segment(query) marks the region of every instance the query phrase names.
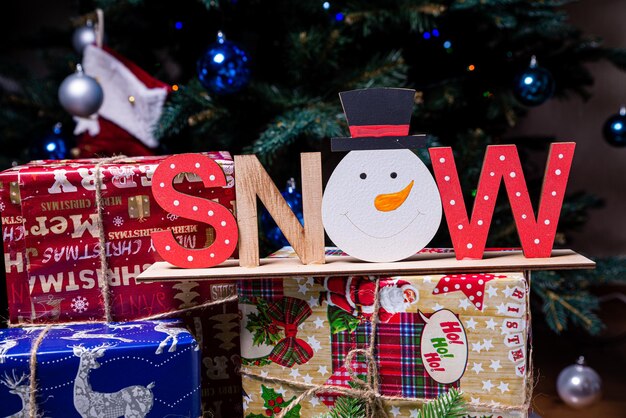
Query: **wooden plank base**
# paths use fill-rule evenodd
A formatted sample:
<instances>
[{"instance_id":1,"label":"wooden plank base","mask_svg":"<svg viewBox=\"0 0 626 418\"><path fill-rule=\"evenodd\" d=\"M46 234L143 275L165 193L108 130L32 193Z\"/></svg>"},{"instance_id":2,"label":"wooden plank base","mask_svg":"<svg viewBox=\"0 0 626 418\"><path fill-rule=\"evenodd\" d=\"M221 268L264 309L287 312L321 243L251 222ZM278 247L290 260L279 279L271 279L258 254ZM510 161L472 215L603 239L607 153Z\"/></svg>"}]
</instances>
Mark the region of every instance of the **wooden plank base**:
<instances>
[{"instance_id":1,"label":"wooden plank base","mask_svg":"<svg viewBox=\"0 0 626 418\"><path fill-rule=\"evenodd\" d=\"M433 253L418 254L403 261L386 263L371 263L358 260L348 256L326 256L326 264L302 264L298 258L265 258L260 260L260 266L248 268L239 266L238 260L229 260L215 267L198 269L185 269L176 267L166 262L156 262L135 279L140 282L195 280L256 279L286 277L319 277L337 275L365 275L396 276L482 272L500 272L545 270L594 269L595 262L571 250L553 250L551 258L525 258L521 251L486 251L482 260L456 260L454 253L437 254Z\"/></svg>"}]
</instances>

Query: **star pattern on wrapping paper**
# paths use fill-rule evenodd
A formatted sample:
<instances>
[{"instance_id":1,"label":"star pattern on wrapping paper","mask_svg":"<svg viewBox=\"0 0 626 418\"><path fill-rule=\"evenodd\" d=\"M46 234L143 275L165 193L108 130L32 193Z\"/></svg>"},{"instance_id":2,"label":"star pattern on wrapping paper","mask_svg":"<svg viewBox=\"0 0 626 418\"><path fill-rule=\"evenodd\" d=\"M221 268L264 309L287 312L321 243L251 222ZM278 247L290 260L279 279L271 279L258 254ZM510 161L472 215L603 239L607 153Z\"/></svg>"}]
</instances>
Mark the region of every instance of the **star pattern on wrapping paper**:
<instances>
[{"instance_id":1,"label":"star pattern on wrapping paper","mask_svg":"<svg viewBox=\"0 0 626 418\"><path fill-rule=\"evenodd\" d=\"M292 368L290 372L290 376L295 379L300 376L300 373L298 368Z\"/></svg>"},{"instance_id":2,"label":"star pattern on wrapping paper","mask_svg":"<svg viewBox=\"0 0 626 418\"><path fill-rule=\"evenodd\" d=\"M465 326L466 328L470 328L475 330L476 322L473 318L470 318L469 320L465 322Z\"/></svg>"},{"instance_id":3,"label":"star pattern on wrapping paper","mask_svg":"<svg viewBox=\"0 0 626 418\"><path fill-rule=\"evenodd\" d=\"M310 286L313 286L314 284L314 278L312 277L308 277L306 280L306 284Z\"/></svg>"},{"instance_id":4,"label":"star pattern on wrapping paper","mask_svg":"<svg viewBox=\"0 0 626 418\"><path fill-rule=\"evenodd\" d=\"M483 339L483 342L482 347L487 351L494 347L492 343L492 339L486 340L488 339Z\"/></svg>"},{"instance_id":5,"label":"star pattern on wrapping paper","mask_svg":"<svg viewBox=\"0 0 626 418\"><path fill-rule=\"evenodd\" d=\"M500 360L491 360L491 364L489 367L493 369L495 373L496 372L497 372L499 368L503 368L502 367L500 364Z\"/></svg>"},{"instance_id":6,"label":"star pattern on wrapping paper","mask_svg":"<svg viewBox=\"0 0 626 418\"><path fill-rule=\"evenodd\" d=\"M506 314L506 309L507 309L505 304L503 303L501 303L501 304L497 306L497 313L500 314Z\"/></svg>"},{"instance_id":7,"label":"star pattern on wrapping paper","mask_svg":"<svg viewBox=\"0 0 626 418\"><path fill-rule=\"evenodd\" d=\"M458 307L464 310L466 310L469 308L470 304L470 302L466 299L461 299L460 298Z\"/></svg>"},{"instance_id":8,"label":"star pattern on wrapping paper","mask_svg":"<svg viewBox=\"0 0 626 418\"><path fill-rule=\"evenodd\" d=\"M508 392L509 390L509 384L501 381L499 385L498 384L498 389L502 392L500 393Z\"/></svg>"},{"instance_id":9,"label":"star pattern on wrapping paper","mask_svg":"<svg viewBox=\"0 0 626 418\"><path fill-rule=\"evenodd\" d=\"M497 290L495 287L491 286L486 289L486 293L488 294L490 298L498 296L497 295Z\"/></svg>"},{"instance_id":10,"label":"star pattern on wrapping paper","mask_svg":"<svg viewBox=\"0 0 626 418\"><path fill-rule=\"evenodd\" d=\"M480 343L472 343L472 351L474 351L478 353L480 353L482 349L482 344Z\"/></svg>"},{"instance_id":11,"label":"star pattern on wrapping paper","mask_svg":"<svg viewBox=\"0 0 626 418\"><path fill-rule=\"evenodd\" d=\"M507 277L504 275L482 274L456 274L452 275L447 275L440 279L432 293L435 295L461 291L466 297L479 311L483 311L483 303L486 283L494 279ZM460 303L458 307L462 307Z\"/></svg>"},{"instance_id":12,"label":"star pattern on wrapping paper","mask_svg":"<svg viewBox=\"0 0 626 418\"><path fill-rule=\"evenodd\" d=\"M515 289L510 287L507 285L503 291L504 295L508 298L510 298L512 295Z\"/></svg>"},{"instance_id":13,"label":"star pattern on wrapping paper","mask_svg":"<svg viewBox=\"0 0 626 418\"><path fill-rule=\"evenodd\" d=\"M312 406L316 407L315 406L319 405L319 400L317 396L314 396L309 398L309 402Z\"/></svg>"},{"instance_id":14,"label":"star pattern on wrapping paper","mask_svg":"<svg viewBox=\"0 0 626 418\"><path fill-rule=\"evenodd\" d=\"M480 403L480 398L471 397L471 399L470 403L472 404L476 404Z\"/></svg>"},{"instance_id":15,"label":"star pattern on wrapping paper","mask_svg":"<svg viewBox=\"0 0 626 418\"><path fill-rule=\"evenodd\" d=\"M318 368L318 373L323 376L327 375L329 373L327 367L327 366L323 365L325 366L320 365Z\"/></svg>"},{"instance_id":16,"label":"star pattern on wrapping paper","mask_svg":"<svg viewBox=\"0 0 626 418\"><path fill-rule=\"evenodd\" d=\"M323 328L324 324L324 319L320 318L322 317L317 316L314 322L315 326L316 329Z\"/></svg>"},{"instance_id":17,"label":"star pattern on wrapping paper","mask_svg":"<svg viewBox=\"0 0 626 418\"><path fill-rule=\"evenodd\" d=\"M495 385L494 386L491 382L491 380L485 380L487 381L482 381L483 387L482 385L482 390L486 390L486 391L490 392L491 390Z\"/></svg>"},{"instance_id":18,"label":"star pattern on wrapping paper","mask_svg":"<svg viewBox=\"0 0 626 418\"><path fill-rule=\"evenodd\" d=\"M433 307L433 311L436 312L444 308L443 307L443 306L438 303L436 303Z\"/></svg>"},{"instance_id":19,"label":"star pattern on wrapping paper","mask_svg":"<svg viewBox=\"0 0 626 418\"><path fill-rule=\"evenodd\" d=\"M395 417L401 414L400 409L398 406L393 406L391 409L391 414Z\"/></svg>"},{"instance_id":20,"label":"star pattern on wrapping paper","mask_svg":"<svg viewBox=\"0 0 626 418\"><path fill-rule=\"evenodd\" d=\"M307 303L308 303L311 308L318 306L319 306L319 300L313 296L311 297L310 297Z\"/></svg>"},{"instance_id":21,"label":"star pattern on wrapping paper","mask_svg":"<svg viewBox=\"0 0 626 418\"><path fill-rule=\"evenodd\" d=\"M495 330L495 326L498 324L493 320L493 318L488 319L490 320L485 321L486 325L486 328L491 330Z\"/></svg>"},{"instance_id":22,"label":"star pattern on wrapping paper","mask_svg":"<svg viewBox=\"0 0 626 418\"><path fill-rule=\"evenodd\" d=\"M321 345L319 341L314 337L316 336L311 336L307 337L307 342L315 352L319 351L321 349Z\"/></svg>"},{"instance_id":23,"label":"star pattern on wrapping paper","mask_svg":"<svg viewBox=\"0 0 626 418\"><path fill-rule=\"evenodd\" d=\"M268 377L268 371L264 370L263 369L260 373L261 377Z\"/></svg>"},{"instance_id":24,"label":"star pattern on wrapping paper","mask_svg":"<svg viewBox=\"0 0 626 418\"><path fill-rule=\"evenodd\" d=\"M298 287L298 292L303 294L303 295L307 293L308 289L306 282L305 284L299 284Z\"/></svg>"},{"instance_id":25,"label":"star pattern on wrapping paper","mask_svg":"<svg viewBox=\"0 0 626 418\"><path fill-rule=\"evenodd\" d=\"M484 371L482 367L482 363L478 363L474 362L473 365L472 370L478 374L482 371Z\"/></svg>"},{"instance_id":26,"label":"star pattern on wrapping paper","mask_svg":"<svg viewBox=\"0 0 626 418\"><path fill-rule=\"evenodd\" d=\"M410 417L408 418L417 418L419 417L418 412L418 410L416 409L411 409L410 412Z\"/></svg>"},{"instance_id":27,"label":"star pattern on wrapping paper","mask_svg":"<svg viewBox=\"0 0 626 418\"><path fill-rule=\"evenodd\" d=\"M312 378L308 373L306 375L302 377L304 382L307 384L311 384L313 380L313 376Z\"/></svg>"}]
</instances>

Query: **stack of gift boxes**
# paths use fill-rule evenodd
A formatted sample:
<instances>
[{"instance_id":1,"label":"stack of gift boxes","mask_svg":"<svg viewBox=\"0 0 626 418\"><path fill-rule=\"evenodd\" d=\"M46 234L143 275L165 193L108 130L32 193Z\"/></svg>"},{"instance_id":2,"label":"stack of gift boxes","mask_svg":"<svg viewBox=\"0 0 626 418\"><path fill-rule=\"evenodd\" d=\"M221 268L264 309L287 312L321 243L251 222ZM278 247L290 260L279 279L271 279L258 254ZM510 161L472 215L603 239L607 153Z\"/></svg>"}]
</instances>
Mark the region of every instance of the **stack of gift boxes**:
<instances>
[{"instance_id":1,"label":"stack of gift boxes","mask_svg":"<svg viewBox=\"0 0 626 418\"><path fill-rule=\"evenodd\" d=\"M36 162L0 173L0 191L10 323L18 328L0 331L0 410L4 415L29 411L31 384L37 385L37 411L46 416L154 416L264 417L280 415L304 390L296 384L352 387L344 359L351 350L369 346L374 299L373 277L305 277L233 282L195 281L135 283L135 277L159 258L151 243L150 232L169 228L183 246L201 249L213 241L213 227L178 217L159 208L152 195L150 178L163 156L112 160L98 166L98 160ZM378 324L374 349L382 396L428 401L454 388L462 390L473 412L502 417L525 417L522 407L527 399L528 285L523 272L380 277ZM224 170L229 185L207 190L195 176L182 174L175 180L177 190L214 200L235 212L233 162L227 153L209 153ZM287 417L325 417L342 394L322 392L303 399ZM395 400L385 402L388 412L394 416L416 416L421 403ZM238 290L239 302L222 303L196 311L193 307L234 295ZM367 365L358 355L351 366L359 376L367 373ZM108 298L104 298L101 253L105 252ZM95 189L99 170L102 196L98 206ZM30 359L36 350L36 382L30 382L35 367ZM296 256L286 248L274 257ZM176 319L149 319L160 314ZM340 251L330 248L326 255L339 255ZM242 362L243 385L238 371Z\"/></svg>"},{"instance_id":2,"label":"stack of gift boxes","mask_svg":"<svg viewBox=\"0 0 626 418\"><path fill-rule=\"evenodd\" d=\"M33 366L28 361L32 350L36 349L37 408L40 414L52 417L87 416L213 416L236 417L241 415L241 380L237 372L239 365L239 317L236 302L222 303L201 309L192 308L235 295L235 284L226 282L179 282L140 284L134 278L159 258L152 245L151 232L168 228L182 245L191 248L203 247L213 242L213 230L210 226L181 218L165 211L156 204L151 190L152 174L164 157L141 157L131 159L47 161L37 161L0 173L0 201L10 325L18 328L0 331L0 417L30 410L29 381ZM235 211L233 160L228 153L208 153L225 171L228 183L225 187L206 189L198 177L182 173L174 182L180 191L214 200ZM48 324L54 324L37 348L34 343ZM100 181L101 198L98 206L96 195L96 181ZM103 275L108 279L108 298L104 296ZM102 252L106 257L106 266L102 266ZM143 320L163 313L156 320Z\"/></svg>"}]
</instances>

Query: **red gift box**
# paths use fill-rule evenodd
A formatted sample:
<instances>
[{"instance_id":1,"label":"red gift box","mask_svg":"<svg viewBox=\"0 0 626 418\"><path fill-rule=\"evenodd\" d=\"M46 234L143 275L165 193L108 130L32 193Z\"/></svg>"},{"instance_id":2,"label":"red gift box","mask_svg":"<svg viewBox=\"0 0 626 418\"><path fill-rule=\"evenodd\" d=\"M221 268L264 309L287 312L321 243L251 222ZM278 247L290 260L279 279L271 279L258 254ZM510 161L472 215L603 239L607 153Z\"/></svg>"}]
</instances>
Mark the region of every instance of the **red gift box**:
<instances>
[{"instance_id":1,"label":"red gift box","mask_svg":"<svg viewBox=\"0 0 626 418\"><path fill-rule=\"evenodd\" d=\"M10 323L14 324L97 320L106 320L102 290L101 251L106 254L111 320L127 321L187 308L235 294L235 284L208 282L135 283L135 277L154 262L161 260L151 243L151 231L170 229L183 246L200 249L213 241L213 227L166 213L152 197L151 178L158 164L167 157L110 158L105 164L97 159L50 161L35 161L0 173L0 202ZM241 384L236 372L239 359L237 302L232 302L201 310L176 314L184 320L203 346L203 402L207 410L224 410L227 415L237 414L228 408L240 405ZM235 211L234 166L231 156L224 152L206 153L221 166L225 173L228 184L221 188L205 188L200 178L192 174L181 174L174 182L179 191L213 200ZM100 162L102 220L103 232L98 225L98 210L96 202L96 166ZM105 244L101 249L100 238L102 232ZM233 338L231 328L237 332Z\"/></svg>"}]
</instances>

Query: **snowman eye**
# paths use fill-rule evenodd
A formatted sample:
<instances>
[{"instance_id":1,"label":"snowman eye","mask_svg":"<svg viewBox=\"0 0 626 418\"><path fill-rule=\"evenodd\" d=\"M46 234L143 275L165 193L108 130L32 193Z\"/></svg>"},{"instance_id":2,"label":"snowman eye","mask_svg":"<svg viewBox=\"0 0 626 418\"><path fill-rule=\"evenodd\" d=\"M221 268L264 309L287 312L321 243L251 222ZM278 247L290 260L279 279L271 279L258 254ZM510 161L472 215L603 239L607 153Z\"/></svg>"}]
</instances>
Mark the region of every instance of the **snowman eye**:
<instances>
[{"instance_id":1,"label":"snowman eye","mask_svg":"<svg viewBox=\"0 0 626 418\"><path fill-rule=\"evenodd\" d=\"M391 178L395 179L397 177L397 173L395 172L393 172L390 174Z\"/></svg>"},{"instance_id":2,"label":"snowman eye","mask_svg":"<svg viewBox=\"0 0 626 418\"><path fill-rule=\"evenodd\" d=\"M361 173L360 176L361 179L366 179L367 177L366 173Z\"/></svg>"}]
</instances>

